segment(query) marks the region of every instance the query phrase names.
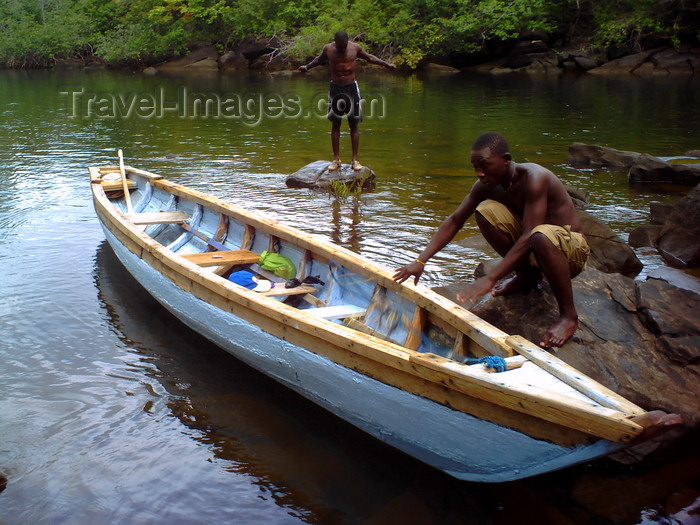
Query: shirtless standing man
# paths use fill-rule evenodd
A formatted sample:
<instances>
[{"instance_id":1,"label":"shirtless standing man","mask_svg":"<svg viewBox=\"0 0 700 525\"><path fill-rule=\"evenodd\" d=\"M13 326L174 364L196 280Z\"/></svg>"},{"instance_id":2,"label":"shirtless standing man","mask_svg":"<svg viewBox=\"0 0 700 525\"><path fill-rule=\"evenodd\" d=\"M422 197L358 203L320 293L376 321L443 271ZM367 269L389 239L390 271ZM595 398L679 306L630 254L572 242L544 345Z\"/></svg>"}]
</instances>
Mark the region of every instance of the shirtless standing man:
<instances>
[{"instance_id":1,"label":"shirtless standing man","mask_svg":"<svg viewBox=\"0 0 700 525\"><path fill-rule=\"evenodd\" d=\"M590 251L581 229L572 201L562 183L552 172L537 164L512 162L506 138L496 133L485 133L476 140L471 151L471 161L478 178L461 204L442 224L427 246L413 262L397 270L393 278L401 283L413 275L417 284L427 260L449 243L473 212L482 235L503 258L489 274L478 279L456 295L459 302L473 302L493 289L492 296L503 295L534 287L545 274L559 306L559 319L544 335L540 345L546 348L562 346L575 332L578 326L578 316L574 305L571 279L582 271ZM501 283L497 282L514 271L514 277Z\"/></svg>"},{"instance_id":2,"label":"shirtless standing man","mask_svg":"<svg viewBox=\"0 0 700 525\"><path fill-rule=\"evenodd\" d=\"M349 41L347 33L339 30L335 35L334 41L324 46L321 54L307 64L299 67L299 71L304 72L320 64L328 63L331 74L331 79L328 100L328 118L332 123L331 135L334 160L328 167L328 171L337 170L341 165L339 150L340 128L343 115L347 114L350 130L352 149L352 169L358 171L363 168L357 160L359 144L359 132L358 125L362 118L360 104L361 97L355 77L356 59L361 58L371 63L381 65L389 69L395 69L394 65L386 62L364 51L359 44Z\"/></svg>"}]
</instances>

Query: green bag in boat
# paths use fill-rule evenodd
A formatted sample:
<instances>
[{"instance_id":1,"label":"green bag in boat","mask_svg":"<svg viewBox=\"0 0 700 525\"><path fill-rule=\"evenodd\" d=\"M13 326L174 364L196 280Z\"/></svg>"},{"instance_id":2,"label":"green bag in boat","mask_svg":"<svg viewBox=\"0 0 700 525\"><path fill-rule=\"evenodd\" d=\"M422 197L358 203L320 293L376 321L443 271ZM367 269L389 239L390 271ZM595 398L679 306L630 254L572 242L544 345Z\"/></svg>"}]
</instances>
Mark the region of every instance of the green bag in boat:
<instances>
[{"instance_id":1,"label":"green bag in boat","mask_svg":"<svg viewBox=\"0 0 700 525\"><path fill-rule=\"evenodd\" d=\"M296 277L296 268L290 259L283 255L276 253L271 253L267 251L262 251L259 261L260 268L273 272L276 275L287 280Z\"/></svg>"}]
</instances>

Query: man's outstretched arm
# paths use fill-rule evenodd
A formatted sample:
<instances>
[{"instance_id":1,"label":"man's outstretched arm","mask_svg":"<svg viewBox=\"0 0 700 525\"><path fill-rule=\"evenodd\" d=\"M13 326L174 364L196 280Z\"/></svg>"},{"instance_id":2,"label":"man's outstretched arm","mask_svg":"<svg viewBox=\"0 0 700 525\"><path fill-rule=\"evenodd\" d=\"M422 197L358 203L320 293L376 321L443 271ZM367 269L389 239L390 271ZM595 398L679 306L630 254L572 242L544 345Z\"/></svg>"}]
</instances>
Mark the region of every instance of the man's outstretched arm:
<instances>
[{"instance_id":1,"label":"man's outstretched arm","mask_svg":"<svg viewBox=\"0 0 700 525\"><path fill-rule=\"evenodd\" d=\"M373 55L368 53L363 50L360 50L357 56L373 64L380 65L387 68L392 70L395 69L395 65L384 61Z\"/></svg>"},{"instance_id":2,"label":"man's outstretched arm","mask_svg":"<svg viewBox=\"0 0 700 525\"><path fill-rule=\"evenodd\" d=\"M327 56L324 48L321 54L320 54L307 64L299 67L299 71L305 72L312 68L318 66L316 65L322 64L327 62Z\"/></svg>"}]
</instances>

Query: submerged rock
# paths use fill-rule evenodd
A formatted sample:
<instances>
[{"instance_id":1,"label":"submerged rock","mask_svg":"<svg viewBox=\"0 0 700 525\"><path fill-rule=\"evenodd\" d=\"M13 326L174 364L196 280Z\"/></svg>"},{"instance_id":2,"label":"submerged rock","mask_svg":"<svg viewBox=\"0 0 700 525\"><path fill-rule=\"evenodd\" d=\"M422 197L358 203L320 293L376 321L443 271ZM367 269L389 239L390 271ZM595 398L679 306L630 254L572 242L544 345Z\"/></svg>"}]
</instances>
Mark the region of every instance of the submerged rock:
<instances>
[{"instance_id":1,"label":"submerged rock","mask_svg":"<svg viewBox=\"0 0 700 525\"><path fill-rule=\"evenodd\" d=\"M695 185L700 183L700 165L694 164L673 164L653 156L646 154L641 154L634 162L630 168L628 175L628 181L631 183L667 183L685 185Z\"/></svg>"},{"instance_id":2,"label":"submerged rock","mask_svg":"<svg viewBox=\"0 0 700 525\"><path fill-rule=\"evenodd\" d=\"M363 166L361 170L357 171L353 170L350 164L344 164L337 170L329 172L328 168L331 162L318 160L305 166L287 178L286 181L287 186L291 188L309 188L327 191L332 191L335 184L340 184L346 186L350 191L358 190L366 190L372 188L375 180L375 174L370 168Z\"/></svg>"},{"instance_id":3,"label":"submerged rock","mask_svg":"<svg viewBox=\"0 0 700 525\"><path fill-rule=\"evenodd\" d=\"M641 154L637 152L618 150L598 145L592 145L580 143L574 143L569 147L567 160L568 164L576 167L611 168L630 168L634 162Z\"/></svg>"}]
</instances>

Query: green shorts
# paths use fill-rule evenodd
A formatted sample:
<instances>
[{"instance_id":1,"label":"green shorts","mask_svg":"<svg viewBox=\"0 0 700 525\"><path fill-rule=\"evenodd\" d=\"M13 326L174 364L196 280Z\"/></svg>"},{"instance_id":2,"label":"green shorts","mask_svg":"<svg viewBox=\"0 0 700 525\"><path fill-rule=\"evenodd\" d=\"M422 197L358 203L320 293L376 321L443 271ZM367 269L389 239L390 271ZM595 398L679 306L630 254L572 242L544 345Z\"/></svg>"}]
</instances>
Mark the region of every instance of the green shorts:
<instances>
[{"instance_id":1,"label":"green shorts","mask_svg":"<svg viewBox=\"0 0 700 525\"><path fill-rule=\"evenodd\" d=\"M570 226L561 226L549 224L541 224L532 229L530 235L540 233L544 235L566 256L569 263L570 274L572 278L579 274L584 269L590 250L589 246L584 236L580 233L571 231ZM506 206L496 201L488 199L479 204L476 210L491 224L499 230L509 235L514 243L522 234L522 219ZM529 261L532 266L539 267L534 254L530 252Z\"/></svg>"}]
</instances>

